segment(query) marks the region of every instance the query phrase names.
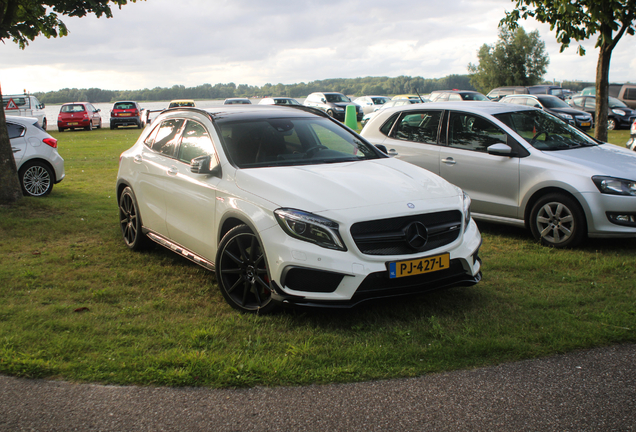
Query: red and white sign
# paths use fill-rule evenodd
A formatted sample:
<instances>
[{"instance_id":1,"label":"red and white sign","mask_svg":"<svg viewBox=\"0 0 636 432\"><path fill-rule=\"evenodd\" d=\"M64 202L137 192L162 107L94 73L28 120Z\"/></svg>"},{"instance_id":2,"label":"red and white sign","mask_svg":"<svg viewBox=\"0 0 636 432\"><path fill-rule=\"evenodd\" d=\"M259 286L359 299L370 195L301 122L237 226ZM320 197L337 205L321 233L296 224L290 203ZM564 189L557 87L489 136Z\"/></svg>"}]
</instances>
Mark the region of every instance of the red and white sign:
<instances>
[{"instance_id":1,"label":"red and white sign","mask_svg":"<svg viewBox=\"0 0 636 432\"><path fill-rule=\"evenodd\" d=\"M10 98L5 108L5 110L16 110L20 109L18 107L15 103L12 98Z\"/></svg>"}]
</instances>

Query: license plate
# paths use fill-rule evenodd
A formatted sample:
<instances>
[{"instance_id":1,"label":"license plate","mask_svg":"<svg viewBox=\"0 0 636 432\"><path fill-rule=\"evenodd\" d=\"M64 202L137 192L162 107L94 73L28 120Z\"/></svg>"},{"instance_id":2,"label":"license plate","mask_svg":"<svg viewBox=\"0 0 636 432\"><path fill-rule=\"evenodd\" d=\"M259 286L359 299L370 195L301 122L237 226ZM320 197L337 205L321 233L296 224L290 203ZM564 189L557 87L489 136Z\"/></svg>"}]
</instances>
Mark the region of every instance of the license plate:
<instances>
[{"instance_id":1,"label":"license plate","mask_svg":"<svg viewBox=\"0 0 636 432\"><path fill-rule=\"evenodd\" d=\"M78 125L78 122L69 122L68 125L71 126Z\"/></svg>"},{"instance_id":2,"label":"license plate","mask_svg":"<svg viewBox=\"0 0 636 432\"><path fill-rule=\"evenodd\" d=\"M131 114L129 113L120 113L119 116L131 116Z\"/></svg>"},{"instance_id":3,"label":"license plate","mask_svg":"<svg viewBox=\"0 0 636 432\"><path fill-rule=\"evenodd\" d=\"M589 126L592 124L589 122L583 122L582 121L581 126Z\"/></svg>"},{"instance_id":4,"label":"license plate","mask_svg":"<svg viewBox=\"0 0 636 432\"><path fill-rule=\"evenodd\" d=\"M412 260L393 262L388 263L389 273L389 278L396 278L421 274L443 270L449 268L450 264L450 258L448 253L445 254Z\"/></svg>"}]
</instances>

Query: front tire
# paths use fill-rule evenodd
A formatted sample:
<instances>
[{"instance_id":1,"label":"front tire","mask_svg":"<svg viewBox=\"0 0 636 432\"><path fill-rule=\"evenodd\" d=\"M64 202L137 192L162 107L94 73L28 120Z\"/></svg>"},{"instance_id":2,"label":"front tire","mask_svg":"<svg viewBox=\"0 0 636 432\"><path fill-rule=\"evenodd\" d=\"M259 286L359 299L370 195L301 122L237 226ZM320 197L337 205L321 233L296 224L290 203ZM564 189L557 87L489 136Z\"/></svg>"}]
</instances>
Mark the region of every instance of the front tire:
<instances>
[{"instance_id":1,"label":"front tire","mask_svg":"<svg viewBox=\"0 0 636 432\"><path fill-rule=\"evenodd\" d=\"M608 122L607 129L610 130L615 130L617 125L616 120L612 118L608 118Z\"/></svg>"},{"instance_id":2,"label":"front tire","mask_svg":"<svg viewBox=\"0 0 636 432\"><path fill-rule=\"evenodd\" d=\"M122 234L124 241L129 248L136 251L145 249L148 244L148 239L142 230L142 223L137 202L134 193L130 187L125 187L120 195L119 202L119 217Z\"/></svg>"},{"instance_id":3,"label":"front tire","mask_svg":"<svg viewBox=\"0 0 636 432\"><path fill-rule=\"evenodd\" d=\"M243 312L264 314L273 311L276 306L272 300L269 276L265 254L258 238L246 225L240 225L227 232L220 243L216 258L216 278L223 296L232 307Z\"/></svg>"},{"instance_id":4,"label":"front tire","mask_svg":"<svg viewBox=\"0 0 636 432\"><path fill-rule=\"evenodd\" d=\"M577 246L586 236L586 224L583 211L578 203L573 199L561 193L553 193L540 198L534 205L531 211L530 220L530 227L533 235L537 241L546 246L551 246L557 248L565 248Z\"/></svg>"},{"instance_id":5,"label":"front tire","mask_svg":"<svg viewBox=\"0 0 636 432\"><path fill-rule=\"evenodd\" d=\"M326 111L326 114L331 117L334 117L334 113L333 111L329 109L329 110Z\"/></svg>"},{"instance_id":6,"label":"front tire","mask_svg":"<svg viewBox=\"0 0 636 432\"><path fill-rule=\"evenodd\" d=\"M52 190L54 182L54 175L50 167L40 162L35 161L33 162L28 162L21 167L19 173L20 182L22 187L23 194L26 196L37 197L48 195Z\"/></svg>"}]
</instances>

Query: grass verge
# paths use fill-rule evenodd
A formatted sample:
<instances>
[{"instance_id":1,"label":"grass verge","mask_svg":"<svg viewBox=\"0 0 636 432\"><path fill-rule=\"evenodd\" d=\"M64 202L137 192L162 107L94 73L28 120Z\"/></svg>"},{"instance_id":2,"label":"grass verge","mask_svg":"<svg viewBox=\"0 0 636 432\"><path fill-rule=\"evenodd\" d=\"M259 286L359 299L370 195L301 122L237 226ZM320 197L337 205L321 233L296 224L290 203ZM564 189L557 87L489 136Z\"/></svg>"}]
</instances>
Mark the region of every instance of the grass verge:
<instances>
[{"instance_id":1,"label":"grass verge","mask_svg":"<svg viewBox=\"0 0 636 432\"><path fill-rule=\"evenodd\" d=\"M484 279L478 286L368 304L349 311L286 310L273 316L260 317L236 313L224 302L211 273L159 247L144 253L131 253L120 238L114 189L119 153L132 145L140 132L135 129L56 133L68 176L44 199L25 198L13 207L0 209L0 373L23 377L58 378L74 381L125 384L226 387L291 385L356 381L417 376L428 373L483 366L604 345L636 341L636 240L590 240L581 249L564 251L539 247L525 230L480 223L484 241L482 251ZM612 133L612 139L623 145L626 140Z\"/></svg>"}]
</instances>

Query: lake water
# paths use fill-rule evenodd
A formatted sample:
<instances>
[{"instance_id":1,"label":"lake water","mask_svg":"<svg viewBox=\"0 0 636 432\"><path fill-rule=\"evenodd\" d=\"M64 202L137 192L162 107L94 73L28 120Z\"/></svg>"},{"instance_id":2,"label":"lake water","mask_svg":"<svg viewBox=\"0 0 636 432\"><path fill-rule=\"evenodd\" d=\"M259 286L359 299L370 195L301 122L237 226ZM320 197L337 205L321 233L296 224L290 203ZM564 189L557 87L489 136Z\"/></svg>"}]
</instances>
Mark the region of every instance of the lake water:
<instances>
[{"instance_id":1,"label":"lake water","mask_svg":"<svg viewBox=\"0 0 636 432\"><path fill-rule=\"evenodd\" d=\"M60 110L61 104L55 105L46 105L45 110L48 124L47 126L47 130L57 130L57 118ZM92 105L101 110L102 123L102 127L108 128L110 124L110 111L114 103L111 102L107 103L95 103ZM163 101L161 102L139 102L139 105L146 110L162 110L168 107L169 101ZM223 105L224 100L196 100L195 103L198 108L208 108ZM261 99L251 99L252 104L258 104ZM296 98L297 101L302 104L305 98ZM151 114L151 119L158 114L158 113Z\"/></svg>"}]
</instances>

